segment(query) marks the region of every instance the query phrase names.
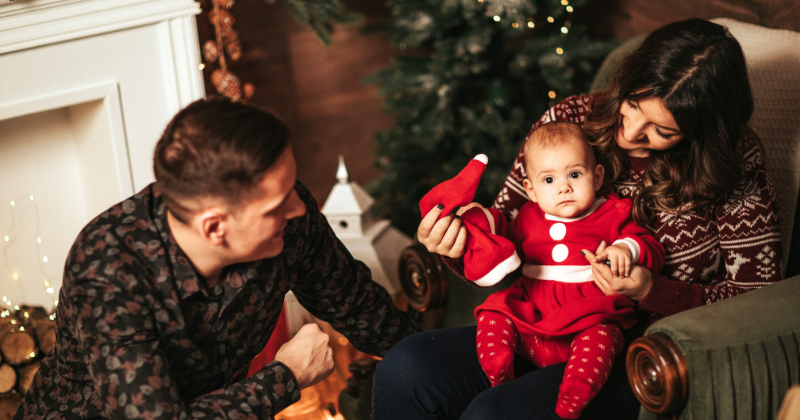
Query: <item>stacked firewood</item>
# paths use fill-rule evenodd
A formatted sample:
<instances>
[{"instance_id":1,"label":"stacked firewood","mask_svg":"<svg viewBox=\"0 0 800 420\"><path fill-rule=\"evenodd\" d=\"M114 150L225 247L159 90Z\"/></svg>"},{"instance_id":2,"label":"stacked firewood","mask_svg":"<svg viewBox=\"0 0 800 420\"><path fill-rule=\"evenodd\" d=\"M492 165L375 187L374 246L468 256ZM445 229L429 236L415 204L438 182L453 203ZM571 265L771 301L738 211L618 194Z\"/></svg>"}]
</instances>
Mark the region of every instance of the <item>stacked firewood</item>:
<instances>
[{"instance_id":1,"label":"stacked firewood","mask_svg":"<svg viewBox=\"0 0 800 420\"><path fill-rule=\"evenodd\" d=\"M10 420L14 415L30 385L42 359L53 347L55 342L55 323L42 307L33 307L21 306L19 310L12 314L7 311L0 312L0 420Z\"/></svg>"}]
</instances>

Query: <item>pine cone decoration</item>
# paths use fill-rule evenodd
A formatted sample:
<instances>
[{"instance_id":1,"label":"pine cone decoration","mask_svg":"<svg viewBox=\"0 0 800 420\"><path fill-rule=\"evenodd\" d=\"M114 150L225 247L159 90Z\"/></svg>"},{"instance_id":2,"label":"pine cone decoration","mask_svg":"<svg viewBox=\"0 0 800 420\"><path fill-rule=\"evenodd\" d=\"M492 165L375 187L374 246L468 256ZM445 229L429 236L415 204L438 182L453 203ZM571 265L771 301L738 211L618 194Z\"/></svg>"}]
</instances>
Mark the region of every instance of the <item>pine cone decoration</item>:
<instances>
[{"instance_id":1,"label":"pine cone decoration","mask_svg":"<svg viewBox=\"0 0 800 420\"><path fill-rule=\"evenodd\" d=\"M254 95L255 89L254 85L250 83L245 83L243 88L244 94L244 100L246 101L248 100Z\"/></svg>"},{"instance_id":2,"label":"pine cone decoration","mask_svg":"<svg viewBox=\"0 0 800 420\"><path fill-rule=\"evenodd\" d=\"M213 40L209 40L204 43L203 48L203 53L204 59L206 63L212 63L216 61L219 56L219 50L217 44Z\"/></svg>"},{"instance_id":3,"label":"pine cone decoration","mask_svg":"<svg viewBox=\"0 0 800 420\"><path fill-rule=\"evenodd\" d=\"M225 29L231 29L235 21L234 17L231 13L224 9L217 10L211 10L208 16L209 22L214 25L217 25L219 21L219 26Z\"/></svg>"},{"instance_id":4,"label":"pine cone decoration","mask_svg":"<svg viewBox=\"0 0 800 420\"><path fill-rule=\"evenodd\" d=\"M230 72L224 71L218 69L211 73L211 80L217 92L229 98L235 102L241 100L242 98L241 82L237 77Z\"/></svg>"},{"instance_id":5,"label":"pine cone decoration","mask_svg":"<svg viewBox=\"0 0 800 420\"><path fill-rule=\"evenodd\" d=\"M233 37L230 41L225 44L225 49L230 57L233 61L237 61L241 58L242 54L242 49L238 37Z\"/></svg>"}]
</instances>

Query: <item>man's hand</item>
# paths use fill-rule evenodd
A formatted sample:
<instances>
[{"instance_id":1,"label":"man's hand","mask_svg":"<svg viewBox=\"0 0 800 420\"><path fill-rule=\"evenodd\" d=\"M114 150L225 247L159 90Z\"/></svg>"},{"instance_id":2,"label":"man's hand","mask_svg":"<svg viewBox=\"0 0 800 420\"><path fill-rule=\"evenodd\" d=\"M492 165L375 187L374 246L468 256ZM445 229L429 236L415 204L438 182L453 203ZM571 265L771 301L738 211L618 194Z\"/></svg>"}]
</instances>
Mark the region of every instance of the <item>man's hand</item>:
<instances>
[{"instance_id":1,"label":"man's hand","mask_svg":"<svg viewBox=\"0 0 800 420\"><path fill-rule=\"evenodd\" d=\"M605 248L596 254L596 258L599 260L606 260L611 264L607 264L611 269L612 275L615 277L630 277L632 253L628 245L621 243L620 244L612 245Z\"/></svg>"},{"instance_id":2,"label":"man's hand","mask_svg":"<svg viewBox=\"0 0 800 420\"><path fill-rule=\"evenodd\" d=\"M292 339L281 347L275 356L275 360L284 363L293 373L297 379L300 390L319 382L331 374L334 368L334 363L332 355L332 350L329 344L330 337L321 331L316 324L305 324Z\"/></svg>"}]
</instances>

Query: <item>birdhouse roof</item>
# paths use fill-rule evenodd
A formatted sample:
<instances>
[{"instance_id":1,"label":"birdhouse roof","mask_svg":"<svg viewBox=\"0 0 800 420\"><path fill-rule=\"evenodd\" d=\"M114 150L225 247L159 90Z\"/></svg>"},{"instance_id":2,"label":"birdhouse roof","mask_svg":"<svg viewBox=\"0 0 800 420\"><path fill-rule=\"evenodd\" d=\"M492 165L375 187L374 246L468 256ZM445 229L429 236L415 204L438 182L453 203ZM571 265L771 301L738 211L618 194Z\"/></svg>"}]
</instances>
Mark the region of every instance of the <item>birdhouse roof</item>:
<instances>
[{"instance_id":1,"label":"birdhouse roof","mask_svg":"<svg viewBox=\"0 0 800 420\"><path fill-rule=\"evenodd\" d=\"M329 195L322 208L322 213L328 215L360 215L366 212L374 203L374 199L370 196L355 182L349 182L347 183L338 183L334 186Z\"/></svg>"}]
</instances>

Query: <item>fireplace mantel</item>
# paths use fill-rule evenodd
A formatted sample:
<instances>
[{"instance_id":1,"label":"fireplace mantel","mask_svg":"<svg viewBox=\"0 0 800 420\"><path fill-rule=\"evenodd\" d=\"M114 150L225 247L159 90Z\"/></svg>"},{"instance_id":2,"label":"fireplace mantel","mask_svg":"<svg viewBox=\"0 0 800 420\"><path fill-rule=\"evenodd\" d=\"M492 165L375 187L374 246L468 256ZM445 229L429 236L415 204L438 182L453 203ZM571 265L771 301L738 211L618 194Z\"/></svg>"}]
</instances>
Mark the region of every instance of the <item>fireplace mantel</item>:
<instances>
[{"instance_id":1,"label":"fireplace mantel","mask_svg":"<svg viewBox=\"0 0 800 420\"><path fill-rule=\"evenodd\" d=\"M96 215L152 182L152 152L161 132L171 117L181 108L204 95L195 17L201 10L193 0L0 0L0 238L10 234L10 242L0 241L0 257L4 251L9 257L0 258L0 293L15 303L36 304L51 308L57 295L67 252L80 229ZM33 245L37 220L42 241L38 251ZM42 284L45 277L56 291L49 295ZM12 228L8 211L13 211L16 225ZM37 208L24 198L35 195ZM49 258L46 266L40 264L44 254ZM12 200L19 204L13 208L8 205Z\"/></svg>"}]
</instances>

